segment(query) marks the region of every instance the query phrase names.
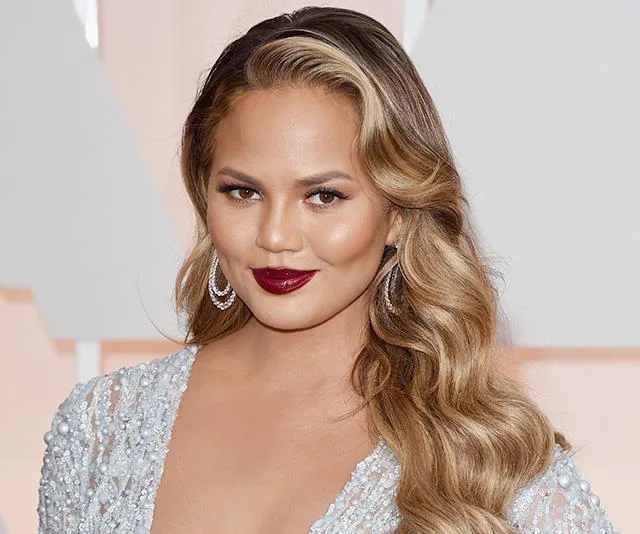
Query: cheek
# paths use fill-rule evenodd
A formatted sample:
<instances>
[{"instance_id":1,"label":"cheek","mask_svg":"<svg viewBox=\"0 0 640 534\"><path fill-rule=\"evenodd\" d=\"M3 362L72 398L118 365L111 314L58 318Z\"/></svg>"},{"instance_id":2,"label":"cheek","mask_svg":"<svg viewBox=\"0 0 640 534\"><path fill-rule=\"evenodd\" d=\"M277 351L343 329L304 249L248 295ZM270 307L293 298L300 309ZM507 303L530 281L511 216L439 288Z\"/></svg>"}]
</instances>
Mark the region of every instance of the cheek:
<instances>
[{"instance_id":1,"label":"cheek","mask_svg":"<svg viewBox=\"0 0 640 534\"><path fill-rule=\"evenodd\" d=\"M207 224L210 237L222 257L223 256L236 255L237 251L247 249L246 241L252 237L248 234L252 232L253 225L247 220L246 215L244 217L238 213L238 210L229 210L221 203L210 203L207 215Z\"/></svg>"},{"instance_id":2,"label":"cheek","mask_svg":"<svg viewBox=\"0 0 640 534\"><path fill-rule=\"evenodd\" d=\"M359 259L366 261L377 257L384 244L386 235L383 229L383 222L381 214L369 211L365 212L353 210L348 217L342 218L337 217L332 220L318 221L309 236L310 244L316 255L328 263L334 265L340 265L355 261Z\"/></svg>"}]
</instances>

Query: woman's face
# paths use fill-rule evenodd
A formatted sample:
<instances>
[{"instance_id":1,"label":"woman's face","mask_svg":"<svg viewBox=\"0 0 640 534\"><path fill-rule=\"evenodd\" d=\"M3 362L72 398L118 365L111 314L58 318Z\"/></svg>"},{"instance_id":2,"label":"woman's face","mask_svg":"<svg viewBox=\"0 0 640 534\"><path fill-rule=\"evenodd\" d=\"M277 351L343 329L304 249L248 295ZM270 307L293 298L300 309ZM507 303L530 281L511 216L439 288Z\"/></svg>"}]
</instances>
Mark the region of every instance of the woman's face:
<instances>
[{"instance_id":1,"label":"woman's face","mask_svg":"<svg viewBox=\"0 0 640 534\"><path fill-rule=\"evenodd\" d=\"M289 330L313 327L339 314L358 309L377 270L384 246L395 242L400 224L399 216L392 214L385 199L376 191L361 169L354 141L358 132L355 109L347 97L309 88L283 88L248 92L235 102L231 111L218 127L213 167L208 186L208 227L225 278L259 321L273 328ZM284 282L269 278L288 273L259 272L254 269L283 267L313 272Z\"/></svg>"}]
</instances>

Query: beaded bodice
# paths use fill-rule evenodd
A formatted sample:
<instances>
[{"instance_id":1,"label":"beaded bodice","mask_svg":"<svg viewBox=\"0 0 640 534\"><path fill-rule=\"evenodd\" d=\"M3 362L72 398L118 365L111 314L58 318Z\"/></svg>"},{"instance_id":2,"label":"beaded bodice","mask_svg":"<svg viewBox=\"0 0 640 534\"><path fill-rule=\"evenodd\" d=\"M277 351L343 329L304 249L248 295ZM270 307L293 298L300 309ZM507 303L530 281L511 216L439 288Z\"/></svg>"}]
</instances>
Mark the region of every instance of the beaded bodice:
<instances>
[{"instance_id":1,"label":"beaded bodice","mask_svg":"<svg viewBox=\"0 0 640 534\"><path fill-rule=\"evenodd\" d=\"M78 383L59 407L52 421L52 429L45 434L46 445L39 490L39 534L86 533L149 534L153 517L155 496L161 480L174 421L199 346L190 346L174 354L93 378L86 382ZM519 490L506 515L515 532L529 534L559 532L571 534L613 534L613 529L598 500L569 457L556 447L553 462L544 474ZM311 525L308 534L381 534L390 532L399 526L402 518L394 504L401 465L382 438L371 453L357 464L348 481L324 514Z\"/></svg>"}]
</instances>

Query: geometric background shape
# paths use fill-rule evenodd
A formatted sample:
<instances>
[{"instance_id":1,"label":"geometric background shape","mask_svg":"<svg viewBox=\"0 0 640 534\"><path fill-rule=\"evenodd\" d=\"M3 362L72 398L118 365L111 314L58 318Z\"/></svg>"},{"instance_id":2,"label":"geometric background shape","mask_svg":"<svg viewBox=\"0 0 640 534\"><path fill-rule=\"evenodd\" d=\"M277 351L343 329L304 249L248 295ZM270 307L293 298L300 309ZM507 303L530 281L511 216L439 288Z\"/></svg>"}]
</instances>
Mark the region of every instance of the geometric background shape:
<instances>
[{"instance_id":1,"label":"geometric background shape","mask_svg":"<svg viewBox=\"0 0 640 534\"><path fill-rule=\"evenodd\" d=\"M637 55L640 50L640 3L618 0L605 3L593 0L538 1L534 2L451 0L435 3L411 53L441 114L457 160L486 252L492 256L507 281L502 303L509 322L506 343L521 346L640 346L640 180L637 168L637 145L640 138L640 62Z\"/></svg>"},{"instance_id":2,"label":"geometric background shape","mask_svg":"<svg viewBox=\"0 0 640 534\"><path fill-rule=\"evenodd\" d=\"M106 77L96 53L87 44L70 2L25 1L0 3L0 57L3 67L3 83L0 88L3 127L0 131L0 151L2 191L0 198L0 241L3 245L3 258L0 267L0 286L30 288L52 339L159 339L145 312L162 329L174 334L176 321L171 305L172 284L184 251L159 194L141 158L138 146L126 123L115 94Z\"/></svg>"}]
</instances>

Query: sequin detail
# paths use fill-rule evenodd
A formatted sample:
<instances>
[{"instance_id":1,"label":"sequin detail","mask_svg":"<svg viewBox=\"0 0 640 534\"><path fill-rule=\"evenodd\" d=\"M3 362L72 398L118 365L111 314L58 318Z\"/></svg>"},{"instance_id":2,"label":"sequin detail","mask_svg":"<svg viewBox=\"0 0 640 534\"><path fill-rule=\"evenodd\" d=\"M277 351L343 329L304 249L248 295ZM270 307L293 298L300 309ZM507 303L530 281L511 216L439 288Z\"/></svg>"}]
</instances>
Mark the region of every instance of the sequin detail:
<instances>
[{"instance_id":1,"label":"sequin detail","mask_svg":"<svg viewBox=\"0 0 640 534\"><path fill-rule=\"evenodd\" d=\"M592 491L589 483L583 478L572 458L562 451L561 447L556 444L551 465L542 475L519 490L510 507L506 517L517 533L528 534L545 534L549 533L576 534L617 534L607 517L598 497Z\"/></svg>"},{"instance_id":2,"label":"sequin detail","mask_svg":"<svg viewBox=\"0 0 640 534\"><path fill-rule=\"evenodd\" d=\"M165 357L118 370L77 384L55 413L50 430L45 435L46 449L44 454L39 491L39 534L148 534L152 524L155 499L162 475L177 412L199 346L194 345ZM615 534L597 498L580 475L572 460L557 447L552 465L543 475L520 490L509 509L507 517L515 532L525 534L544 534L555 532L570 534ZM400 468L399 462L382 438L371 453L356 465L348 481L324 514L311 525L308 534L382 534L393 532L400 524L402 518L395 505Z\"/></svg>"}]
</instances>

